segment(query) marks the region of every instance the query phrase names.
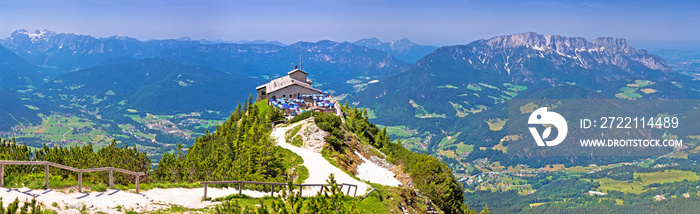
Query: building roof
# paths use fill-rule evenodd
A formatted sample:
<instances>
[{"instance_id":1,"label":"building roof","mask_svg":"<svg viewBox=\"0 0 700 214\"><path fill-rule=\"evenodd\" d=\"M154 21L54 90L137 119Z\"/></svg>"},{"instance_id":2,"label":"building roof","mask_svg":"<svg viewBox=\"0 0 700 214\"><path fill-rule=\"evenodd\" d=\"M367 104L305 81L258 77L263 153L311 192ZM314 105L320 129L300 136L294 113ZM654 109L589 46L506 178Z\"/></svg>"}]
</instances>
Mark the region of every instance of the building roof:
<instances>
[{"instance_id":1,"label":"building roof","mask_svg":"<svg viewBox=\"0 0 700 214\"><path fill-rule=\"evenodd\" d=\"M308 73L300 69L295 69L293 70L288 72L289 75L293 74L291 73L299 72L303 72L304 74L308 74Z\"/></svg>"},{"instance_id":2,"label":"building roof","mask_svg":"<svg viewBox=\"0 0 700 214\"><path fill-rule=\"evenodd\" d=\"M290 86L295 85L309 89L317 92L322 93L322 91L318 89L316 89L311 86L306 82L301 81L294 79L289 76L284 76L273 80L268 83L256 87L256 90L259 90L263 88L266 88L266 93L271 93Z\"/></svg>"}]
</instances>

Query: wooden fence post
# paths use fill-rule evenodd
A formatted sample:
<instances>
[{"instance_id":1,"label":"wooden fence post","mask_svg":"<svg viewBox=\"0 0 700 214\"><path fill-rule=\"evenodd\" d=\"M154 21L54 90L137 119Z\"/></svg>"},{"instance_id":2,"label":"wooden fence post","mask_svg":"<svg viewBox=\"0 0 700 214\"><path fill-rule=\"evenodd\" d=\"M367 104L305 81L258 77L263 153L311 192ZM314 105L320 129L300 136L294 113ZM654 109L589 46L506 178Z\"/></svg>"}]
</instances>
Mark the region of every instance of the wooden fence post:
<instances>
[{"instance_id":1,"label":"wooden fence post","mask_svg":"<svg viewBox=\"0 0 700 214\"><path fill-rule=\"evenodd\" d=\"M49 166L47 162L45 165L45 183L46 189L49 189Z\"/></svg>"},{"instance_id":2,"label":"wooden fence post","mask_svg":"<svg viewBox=\"0 0 700 214\"><path fill-rule=\"evenodd\" d=\"M271 185L271 196L274 197L274 185L271 184L270 187Z\"/></svg>"},{"instance_id":3,"label":"wooden fence post","mask_svg":"<svg viewBox=\"0 0 700 214\"><path fill-rule=\"evenodd\" d=\"M347 184L348 188L346 195L350 196L349 195L349 193L352 186L348 185Z\"/></svg>"},{"instance_id":4,"label":"wooden fence post","mask_svg":"<svg viewBox=\"0 0 700 214\"><path fill-rule=\"evenodd\" d=\"M303 197L302 193L303 189L303 186L299 185L300 189L299 193L300 197Z\"/></svg>"},{"instance_id":5,"label":"wooden fence post","mask_svg":"<svg viewBox=\"0 0 700 214\"><path fill-rule=\"evenodd\" d=\"M109 183L110 189L114 189L113 186L113 171L114 170L110 169L109 174Z\"/></svg>"},{"instance_id":6,"label":"wooden fence post","mask_svg":"<svg viewBox=\"0 0 700 214\"><path fill-rule=\"evenodd\" d=\"M239 195L242 195L242 183L241 182L237 183L239 184L238 187L239 191Z\"/></svg>"},{"instance_id":7,"label":"wooden fence post","mask_svg":"<svg viewBox=\"0 0 700 214\"><path fill-rule=\"evenodd\" d=\"M78 192L81 192L82 194L82 173L83 175L82 171L79 171L78 174Z\"/></svg>"},{"instance_id":8,"label":"wooden fence post","mask_svg":"<svg viewBox=\"0 0 700 214\"><path fill-rule=\"evenodd\" d=\"M202 199L206 200L207 196L207 184L204 184L204 198Z\"/></svg>"},{"instance_id":9,"label":"wooden fence post","mask_svg":"<svg viewBox=\"0 0 700 214\"><path fill-rule=\"evenodd\" d=\"M356 185L355 187L354 196L352 197L356 197L356 195L358 187Z\"/></svg>"},{"instance_id":10,"label":"wooden fence post","mask_svg":"<svg viewBox=\"0 0 700 214\"><path fill-rule=\"evenodd\" d=\"M136 185L136 194L139 194L139 177L141 176L137 175L136 176L136 183L135 181Z\"/></svg>"},{"instance_id":11,"label":"wooden fence post","mask_svg":"<svg viewBox=\"0 0 700 214\"><path fill-rule=\"evenodd\" d=\"M78 192L83 193L82 188L83 177L83 173L88 172L100 172L109 170L110 180L110 188L114 189L113 183L114 181L114 171L115 171L131 175L136 175L136 191L137 195L140 192L139 189L140 174L146 174L143 172L135 172L127 170L117 168L109 167L95 168L85 169L80 169L51 162L45 161L8 161L0 160L0 187L4 187L5 165L19 165L44 166L44 183L47 190L50 188L50 167L54 167L78 173Z\"/></svg>"}]
</instances>

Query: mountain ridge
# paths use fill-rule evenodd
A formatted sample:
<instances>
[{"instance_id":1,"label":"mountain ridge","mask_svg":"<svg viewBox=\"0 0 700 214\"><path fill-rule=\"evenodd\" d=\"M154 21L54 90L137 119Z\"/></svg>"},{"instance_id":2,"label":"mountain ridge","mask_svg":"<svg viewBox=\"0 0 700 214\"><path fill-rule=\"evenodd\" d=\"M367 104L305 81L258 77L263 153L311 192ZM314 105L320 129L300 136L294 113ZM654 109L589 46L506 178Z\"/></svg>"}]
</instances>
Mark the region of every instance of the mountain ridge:
<instances>
[{"instance_id":1,"label":"mountain ridge","mask_svg":"<svg viewBox=\"0 0 700 214\"><path fill-rule=\"evenodd\" d=\"M499 36L486 40L479 40L473 43L483 42L494 49L499 46L513 48L523 46L541 51L553 51L560 55L572 58L581 58L580 52L600 52L607 54L625 53L634 57L633 60L640 62L652 69L669 72L670 68L664 59L655 55L651 55L648 51L635 49L622 38L606 37L599 37L589 42L585 38L577 37L568 37L556 35L542 35L531 32L509 35ZM622 67L624 65L622 61L612 61L612 64ZM586 68L590 68L586 63L582 63Z\"/></svg>"},{"instance_id":2,"label":"mountain ridge","mask_svg":"<svg viewBox=\"0 0 700 214\"><path fill-rule=\"evenodd\" d=\"M0 69L0 85L12 89L25 89L29 87L35 87L43 83L45 74L41 73L41 69L38 67L33 65L11 51L0 45Z\"/></svg>"},{"instance_id":3,"label":"mountain ridge","mask_svg":"<svg viewBox=\"0 0 700 214\"><path fill-rule=\"evenodd\" d=\"M82 100L81 105L100 108L107 111L111 107L118 106L120 101L124 106L154 113L177 113L209 110L228 111L234 108L225 102L217 102L217 100L234 100L247 97L246 91L256 86L259 82L251 78L234 74L230 74L203 66L189 65L167 59L150 58L113 64L108 64L65 74L40 87L37 92L45 94L51 102L61 101L52 99L64 96L75 98L66 100ZM85 96L94 96L92 99L84 99ZM98 103L93 99L101 99Z\"/></svg>"},{"instance_id":4,"label":"mountain ridge","mask_svg":"<svg viewBox=\"0 0 700 214\"><path fill-rule=\"evenodd\" d=\"M23 124L27 124L40 122L42 120L37 115L39 109L33 106L31 108L20 98L16 92L7 89L3 87L0 87L0 102L4 103L0 107L0 121L4 121L0 125L0 130L6 130L16 125Z\"/></svg>"},{"instance_id":5,"label":"mountain ridge","mask_svg":"<svg viewBox=\"0 0 700 214\"><path fill-rule=\"evenodd\" d=\"M387 52L353 44L348 42L337 42L326 40L315 42L299 42L289 45L272 44L256 40L245 44L219 43L207 44L185 37L178 39L141 41L125 36L113 36L105 38L95 38L91 36L66 33L58 33L46 30L31 32L19 29L6 39L1 41L3 45L31 63L55 71L48 77L53 78L62 74L127 59L166 58L189 64L209 67L226 72L265 79L270 79L290 70L303 59L304 69L310 71L310 76L319 86L325 84L336 84L335 91L341 93L348 93L358 90L357 79L382 79L401 72L408 68L409 64L397 59Z\"/></svg>"},{"instance_id":6,"label":"mountain ridge","mask_svg":"<svg viewBox=\"0 0 700 214\"><path fill-rule=\"evenodd\" d=\"M398 40L392 40L387 42L383 42L378 39L373 37L374 38L369 38L361 39L352 43L356 45L363 46L378 50L385 51L391 53L395 57L404 61L408 63L414 63L421 58L434 51L437 47L426 45L419 45L411 41L407 38L403 38Z\"/></svg>"},{"instance_id":7,"label":"mountain ridge","mask_svg":"<svg viewBox=\"0 0 700 214\"><path fill-rule=\"evenodd\" d=\"M611 81L629 78L648 78L669 80L678 77L662 58L651 54L644 50L637 50L633 48L622 39L602 38L589 42L582 38L555 36L546 36L533 33L522 33L479 40L466 45L445 46L438 49L415 63L411 70L430 70L431 75L443 75L447 73L460 73L464 75L480 76L493 80L506 79L518 84L545 86L552 86L569 82L591 87L599 87ZM467 71L479 73L480 74L467 74ZM412 72L417 75L421 72ZM439 73L437 67L442 69Z\"/></svg>"},{"instance_id":8,"label":"mountain ridge","mask_svg":"<svg viewBox=\"0 0 700 214\"><path fill-rule=\"evenodd\" d=\"M71 71L94 66L105 60L126 55L140 58L155 57L163 49L184 46L198 45L198 42L189 41L167 40L162 40L142 42L133 38L121 36L114 36L106 38L97 38L87 35L83 35L71 33L59 33L47 30L42 31L38 30L33 33L23 30L17 30L11 34L11 36L1 41L2 45L11 50L28 61L39 66L56 67L62 69Z\"/></svg>"},{"instance_id":9,"label":"mountain ridge","mask_svg":"<svg viewBox=\"0 0 700 214\"><path fill-rule=\"evenodd\" d=\"M521 33L478 40L469 44L441 47L418 61L406 71L371 85L349 98L360 106L370 108L376 117L373 121L382 125L393 126L411 124L409 129L417 129L419 133L429 132L421 136L425 142L420 142L421 152L429 152L437 146L441 137L449 136L453 139L464 139L453 135L459 131L446 133L458 124L487 124L475 116L520 94L539 88L548 88L563 85L576 85L587 90L600 93L612 98L632 99L647 98L661 99L676 98L690 99L698 97L695 83L686 83L688 78L673 71L662 58L634 48L623 39L606 37L595 39L590 42L580 37L547 36L534 33ZM504 136L493 136L495 141ZM636 84L638 80L647 84ZM487 129L482 131L492 133Z\"/></svg>"}]
</instances>

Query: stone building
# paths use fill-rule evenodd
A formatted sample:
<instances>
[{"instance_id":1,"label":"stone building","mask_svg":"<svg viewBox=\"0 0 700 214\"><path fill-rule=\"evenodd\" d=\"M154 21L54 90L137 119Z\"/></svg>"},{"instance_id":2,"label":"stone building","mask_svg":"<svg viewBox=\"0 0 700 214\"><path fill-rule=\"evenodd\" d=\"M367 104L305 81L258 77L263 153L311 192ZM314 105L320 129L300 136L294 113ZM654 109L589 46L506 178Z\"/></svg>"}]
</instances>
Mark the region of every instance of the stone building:
<instances>
[{"instance_id":1,"label":"stone building","mask_svg":"<svg viewBox=\"0 0 700 214\"><path fill-rule=\"evenodd\" d=\"M272 98L272 99L289 98L296 99L299 95L322 94L321 90L311 87L311 81L307 79L307 73L300 69L296 68L288 73L288 75L273 80L268 83L256 87L257 93L257 100Z\"/></svg>"}]
</instances>

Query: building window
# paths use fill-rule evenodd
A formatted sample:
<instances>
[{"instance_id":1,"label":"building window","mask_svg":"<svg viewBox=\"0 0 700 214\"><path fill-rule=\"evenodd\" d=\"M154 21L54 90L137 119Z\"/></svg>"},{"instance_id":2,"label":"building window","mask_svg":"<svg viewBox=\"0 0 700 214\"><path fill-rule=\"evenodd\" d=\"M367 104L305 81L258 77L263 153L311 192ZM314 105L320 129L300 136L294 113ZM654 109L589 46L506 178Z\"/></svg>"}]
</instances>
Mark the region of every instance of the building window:
<instances>
[{"instance_id":1,"label":"building window","mask_svg":"<svg viewBox=\"0 0 700 214\"><path fill-rule=\"evenodd\" d=\"M283 98L287 97L285 96L287 95L283 95Z\"/></svg>"}]
</instances>

